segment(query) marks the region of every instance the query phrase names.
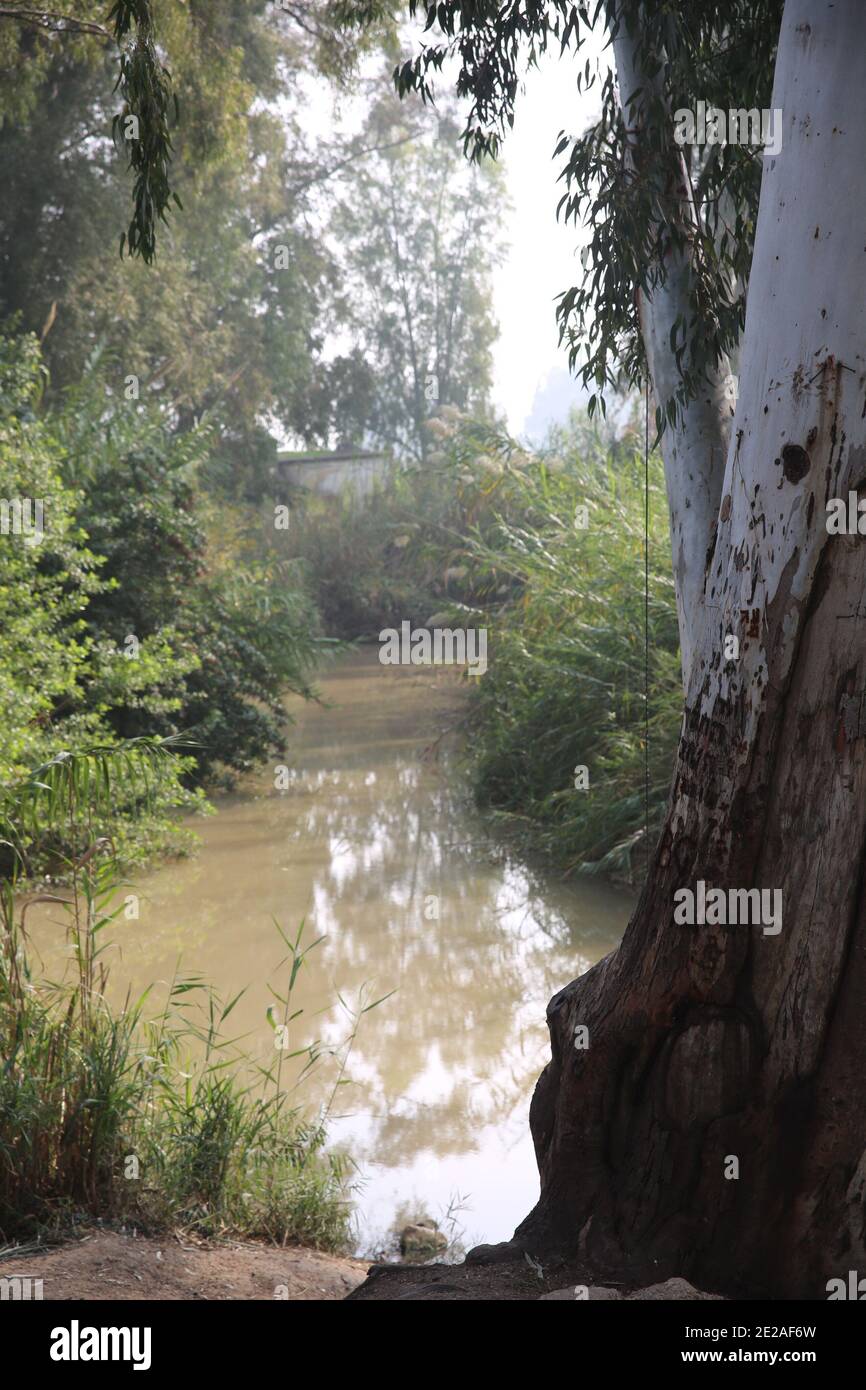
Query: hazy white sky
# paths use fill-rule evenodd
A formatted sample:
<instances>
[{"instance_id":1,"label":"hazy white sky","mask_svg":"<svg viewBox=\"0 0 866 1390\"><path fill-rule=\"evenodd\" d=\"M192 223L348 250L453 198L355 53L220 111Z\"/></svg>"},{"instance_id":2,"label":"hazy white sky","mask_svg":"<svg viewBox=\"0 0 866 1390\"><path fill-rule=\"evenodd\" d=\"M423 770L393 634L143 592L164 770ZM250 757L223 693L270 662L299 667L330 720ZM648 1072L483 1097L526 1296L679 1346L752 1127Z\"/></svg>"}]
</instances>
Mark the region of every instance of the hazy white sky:
<instances>
[{"instance_id":1,"label":"hazy white sky","mask_svg":"<svg viewBox=\"0 0 866 1390\"><path fill-rule=\"evenodd\" d=\"M527 75L525 92L518 102L515 124L505 142L502 156L512 207L504 234L510 245L508 259L496 274L494 290L500 336L495 355L495 400L506 416L511 432L521 434L528 428L535 396L548 386L532 420L564 412L568 397L582 399L577 383L567 383L567 350L559 347L555 313L555 296L578 281L580 268L577 256L586 238L583 229L556 221L556 207L565 187L556 181L564 155L554 162L552 155L560 130L576 136L599 112L597 85L587 94L577 92L576 75L587 59L599 53L600 43L576 56L548 57Z\"/></svg>"}]
</instances>

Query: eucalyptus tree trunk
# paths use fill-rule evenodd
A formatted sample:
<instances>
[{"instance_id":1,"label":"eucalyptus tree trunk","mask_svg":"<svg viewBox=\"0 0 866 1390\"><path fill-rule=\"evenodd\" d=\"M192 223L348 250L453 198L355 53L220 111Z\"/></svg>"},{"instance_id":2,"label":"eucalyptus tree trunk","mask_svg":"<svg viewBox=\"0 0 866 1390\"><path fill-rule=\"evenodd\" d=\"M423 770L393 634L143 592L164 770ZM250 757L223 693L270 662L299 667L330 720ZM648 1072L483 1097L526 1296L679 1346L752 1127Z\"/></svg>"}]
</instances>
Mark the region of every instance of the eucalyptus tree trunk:
<instances>
[{"instance_id":1,"label":"eucalyptus tree trunk","mask_svg":"<svg viewBox=\"0 0 866 1390\"><path fill-rule=\"evenodd\" d=\"M866 536L827 534L827 499L866 492L866 86L862 79L866 10L862 0L788 0L779 44L773 103L784 115L780 155L765 161L741 364L739 400L689 671L683 727L667 818L643 894L619 949L552 999L548 1012L553 1057L537 1085L530 1116L543 1186L539 1203L515 1235L524 1249L580 1252L600 1276L683 1275L710 1288L824 1298L827 1281L866 1265ZM674 916L684 888L699 894L710 889L779 891L782 923L680 925Z\"/></svg>"}]
</instances>

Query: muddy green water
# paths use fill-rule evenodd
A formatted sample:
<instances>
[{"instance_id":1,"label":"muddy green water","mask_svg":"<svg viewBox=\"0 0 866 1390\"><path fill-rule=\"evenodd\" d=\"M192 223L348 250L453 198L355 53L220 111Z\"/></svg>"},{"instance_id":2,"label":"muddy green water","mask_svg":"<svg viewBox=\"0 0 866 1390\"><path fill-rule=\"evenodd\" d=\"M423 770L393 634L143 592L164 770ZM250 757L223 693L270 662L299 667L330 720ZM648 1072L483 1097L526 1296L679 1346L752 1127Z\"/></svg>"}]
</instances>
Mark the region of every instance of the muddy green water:
<instances>
[{"instance_id":1,"label":"muddy green water","mask_svg":"<svg viewBox=\"0 0 866 1390\"><path fill-rule=\"evenodd\" d=\"M177 970L204 975L225 998L247 987L230 1020L248 1053L264 1061L273 1057L274 1034L266 1019L271 986L283 992L287 972L274 918L291 932L305 918L308 938L324 935L299 975L290 1045L338 1044L351 1028L336 992L352 1007L393 990L392 997L362 1018L329 1131L359 1162L364 1183L357 1199L358 1249L375 1250L395 1221L424 1212L440 1220L456 1197L464 1200L458 1223L468 1242L506 1239L537 1197L538 1183L527 1119L531 1090L548 1053L544 1010L550 995L617 945L631 910L631 896L598 883L565 885L505 853L466 804L453 729L464 709L464 689L453 671L381 666L374 648L344 658L318 682L330 709L293 702L289 786L275 791L273 769L250 779L237 794L218 799L218 815L195 823L202 842L198 855L139 877L140 919L118 922L109 954L113 997L154 982L157 996ZM321 1103L335 1077L327 1059L297 1094L312 1107Z\"/></svg>"}]
</instances>

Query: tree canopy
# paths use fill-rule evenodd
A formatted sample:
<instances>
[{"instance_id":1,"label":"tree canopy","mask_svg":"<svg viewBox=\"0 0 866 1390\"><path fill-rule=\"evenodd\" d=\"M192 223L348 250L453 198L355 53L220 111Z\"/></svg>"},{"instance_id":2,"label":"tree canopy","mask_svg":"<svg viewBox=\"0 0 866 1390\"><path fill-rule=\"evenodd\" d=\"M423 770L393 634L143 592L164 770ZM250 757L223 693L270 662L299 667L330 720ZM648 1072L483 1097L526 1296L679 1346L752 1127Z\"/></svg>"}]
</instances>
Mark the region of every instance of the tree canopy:
<instances>
[{"instance_id":1,"label":"tree canopy","mask_svg":"<svg viewBox=\"0 0 866 1390\"><path fill-rule=\"evenodd\" d=\"M635 386L644 380L646 365L638 315L639 295L665 283L671 250L687 249L693 270L689 304L672 342L682 379L675 395L656 404L672 420L700 388L709 370L737 349L743 325L761 172L761 150L742 144L710 144L677 149L672 138L674 112L702 100L721 109L768 108L783 0L644 4L637 0L595 0L595 4L556 0L528 5L449 0L425 7L411 0L407 12L424 20L425 42L394 69L398 91L434 100L443 75L471 105L462 138L470 158L497 153L514 120L526 67L557 51L574 65L577 90L598 86L602 109L599 119L583 132L562 131L555 150L564 187L558 215L590 228L580 283L563 291L557 310L562 337L569 344L571 365L600 402L618 380ZM577 61L590 33L603 28L612 42L622 26L634 35L646 90L621 93L626 111L641 96L640 147L635 151L633 123L625 118L612 69ZM360 5L355 15L373 17L377 9Z\"/></svg>"}]
</instances>

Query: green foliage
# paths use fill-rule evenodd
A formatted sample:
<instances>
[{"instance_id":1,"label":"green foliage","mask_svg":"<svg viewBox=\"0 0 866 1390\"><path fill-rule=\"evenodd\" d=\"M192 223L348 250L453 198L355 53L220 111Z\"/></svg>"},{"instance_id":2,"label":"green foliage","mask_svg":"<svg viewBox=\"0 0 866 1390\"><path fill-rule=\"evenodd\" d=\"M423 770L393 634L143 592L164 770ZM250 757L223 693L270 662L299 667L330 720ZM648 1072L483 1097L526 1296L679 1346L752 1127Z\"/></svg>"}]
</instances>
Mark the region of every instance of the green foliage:
<instances>
[{"instance_id":1,"label":"green foliage","mask_svg":"<svg viewBox=\"0 0 866 1390\"><path fill-rule=\"evenodd\" d=\"M183 209L170 170L174 156L170 125L185 126L186 150L199 164L224 142L230 125L247 111L237 80L258 72L257 95L272 101L286 72L315 69L337 83L344 83L370 45L388 41L394 24L387 10L365 13L362 28L342 3L278 5L275 0L254 0L239 7L230 0L213 0L207 5L177 4L175 0L115 0L109 11L92 0L67 0L62 13L25 6L4 9L0 16L0 65L11 77L0 96L0 124L33 116L49 92L56 113L75 126L74 112L57 101L59 85L77 68L79 92L89 106L87 138L102 138L110 130L116 150L125 152L132 175L132 214L119 246L148 264L155 260L158 222L166 223L171 202ZM125 124L128 115L137 116L140 128L136 139L127 139ZM33 171L48 184L58 171L43 165ZM76 148L78 138L50 151L49 158ZM109 116L113 93L120 93L121 111ZM111 180L117 180L117 170L106 165Z\"/></svg>"},{"instance_id":2,"label":"green foliage","mask_svg":"<svg viewBox=\"0 0 866 1390\"><path fill-rule=\"evenodd\" d=\"M393 466L383 484L363 501L348 487L339 498L324 498L299 492L294 507L295 522L288 545L299 561L327 633L342 639L373 637L406 619L419 626L448 604L470 609L500 600L517 589L509 575L469 565L469 532L483 534L497 523L503 477L524 468L530 460L523 448L486 422L473 420L454 405L445 405L425 422L426 462L422 465Z\"/></svg>"},{"instance_id":3,"label":"green foliage","mask_svg":"<svg viewBox=\"0 0 866 1390\"><path fill-rule=\"evenodd\" d=\"M98 373L80 390L71 394L56 426L66 452L66 472L78 487L80 517L93 547L103 559L104 587L88 607L87 622L94 641L107 651L102 678L89 693L118 737L184 734L194 741L198 775L204 779L224 769L244 771L269 752L282 750L288 722L282 702L287 689L310 697L312 671L321 653L317 616L288 560L263 545L261 519L252 512L206 499L197 477L207 461L211 433L204 427L181 436L172 432L157 409L107 399ZM126 660L122 650L131 637L139 646L134 660ZM119 693L116 688L121 663L130 668Z\"/></svg>"},{"instance_id":4,"label":"green foliage","mask_svg":"<svg viewBox=\"0 0 866 1390\"><path fill-rule=\"evenodd\" d=\"M179 726L189 729L198 742L197 760L201 776L211 775L219 769L246 771L271 752L283 753L290 721L283 702L288 691L315 699L312 675L320 661L335 650L334 644L319 637L319 616L302 587L297 567L290 562L255 554L256 546L261 544L261 529L249 523L245 552L239 553L229 569L214 573L193 595L189 611L178 624L184 639L197 645L202 664L187 679Z\"/></svg>"},{"instance_id":5,"label":"green foliage","mask_svg":"<svg viewBox=\"0 0 866 1390\"><path fill-rule=\"evenodd\" d=\"M0 347L0 494L5 501L29 500L34 521L36 503L43 507L43 539L9 531L0 537L0 727L3 731L2 768L5 777L29 767L42 751L41 731L57 706L63 707L73 695L80 667L86 659L86 644L79 612L98 584L98 563L76 524L74 498L61 482L51 440L34 415L42 383L35 343L29 342L19 352L11 342L1 340Z\"/></svg>"},{"instance_id":6,"label":"green foliage","mask_svg":"<svg viewBox=\"0 0 866 1390\"><path fill-rule=\"evenodd\" d=\"M291 550L301 565L307 587L313 595L325 633L340 640L375 636L381 628L409 618L422 623L447 589L437 578L440 560L424 558L417 543L419 499L423 499L428 526L458 511L437 474L426 470L423 487L416 470L396 470L387 486L362 504L350 489L337 499L300 493L293 508L294 525L290 539Z\"/></svg>"},{"instance_id":7,"label":"green foliage","mask_svg":"<svg viewBox=\"0 0 866 1390\"><path fill-rule=\"evenodd\" d=\"M62 749L71 757L85 749L138 739L186 739L183 757L159 765L159 794L144 814L130 778L113 786L112 811L93 833L107 834L133 859L177 840L176 814L202 804L190 784L247 769L271 751L283 751L288 723L282 700L287 689L312 697L311 673L325 646L317 636L317 616L290 558L263 543L261 516L203 498L196 477L208 454L207 431L173 435L158 412L108 396L96 370L53 417L37 416L42 375L37 345L28 337L0 341L0 491L8 503L23 499L44 502L44 538L11 533L0 538L0 779L8 785ZM32 826L28 842L29 860L36 870L65 849L47 826Z\"/></svg>"},{"instance_id":8,"label":"green foliage","mask_svg":"<svg viewBox=\"0 0 866 1390\"><path fill-rule=\"evenodd\" d=\"M96 692L111 683L116 702L130 699L141 675L88 626L88 608L104 594L103 559L91 547L79 516L80 498L63 477L63 452L48 423L36 414L43 380L37 345L31 338L0 339L0 494L7 502L25 498L43 506L43 537L9 532L0 536L0 808L6 805L9 787L35 766L49 762L59 747L71 751L113 741L105 720L105 702ZM198 800L184 789L179 778L193 767L188 759L162 767L146 819L140 823L140 801L126 786L116 786L110 831L131 857L172 841L177 811L192 808ZM26 846L36 866L64 848L52 832L28 823Z\"/></svg>"},{"instance_id":9,"label":"green foliage","mask_svg":"<svg viewBox=\"0 0 866 1390\"><path fill-rule=\"evenodd\" d=\"M558 215L591 227L580 284L563 293L557 309L561 332L584 385L594 390L599 404L620 381L635 386L645 380L646 366L638 319L638 291L648 294L666 281L672 249L689 248L691 268L688 312L674 346L682 380L671 401L658 401L657 427L675 419L723 355L735 352L742 331L762 166L760 150L735 144L678 149L673 138L673 113L703 100L721 109L768 108L783 2L776 0L757 5L751 0L680 0L653 6L641 0L549 0L548 4L494 6L455 0L429 5L409 0L409 14L423 13L432 38L394 71L398 91L432 97L434 75L457 68L456 91L472 100L463 139L474 159L497 151L514 118L523 68L552 47L575 66L578 86L598 85L602 110L599 120L577 138L562 131L554 155L568 154L560 174L566 186ZM618 93L613 73L576 63L589 34L602 27L612 39L623 26L636 37L639 68L647 74L647 90ZM349 8L362 20L367 9L365 2ZM689 206L698 214L696 231Z\"/></svg>"},{"instance_id":10,"label":"green foliage","mask_svg":"<svg viewBox=\"0 0 866 1390\"><path fill-rule=\"evenodd\" d=\"M131 218L119 245L149 263L155 255L157 222L165 222L169 202L180 203L170 184L171 142L168 123L170 109L177 116L176 100L171 97L171 75L158 57L152 0L115 0L106 20L104 9L85 0L69 0L62 13L28 7L6 8L0 18L0 55L5 73L11 68L15 76L0 100L0 127L5 119L32 115L40 100L40 85L53 66L56 73L78 62L92 74L100 70L115 77L114 91L119 91L123 110L114 116L112 130L119 149L123 146L125 116L135 114L139 123L139 134L125 146L130 167L134 172Z\"/></svg>"},{"instance_id":11,"label":"green foliage","mask_svg":"<svg viewBox=\"0 0 866 1390\"><path fill-rule=\"evenodd\" d=\"M134 172L133 211L129 225L120 240L121 255L125 244L131 257L139 256L147 263L153 262L156 251L157 221L167 222L166 212L172 199L181 208L180 200L170 187L171 140L169 130L169 114L179 117L177 98L172 98L170 74L157 55L150 0L116 0L108 18L120 47L120 64L117 85L123 100L123 108L112 121L112 133L115 145L120 146L126 139L130 169ZM137 121L138 132L132 139L126 136L126 126L130 115Z\"/></svg>"},{"instance_id":12,"label":"green foliage","mask_svg":"<svg viewBox=\"0 0 866 1390\"><path fill-rule=\"evenodd\" d=\"M331 409L322 399L328 374L318 370L326 335L334 329L334 268L316 199L320 183L353 154L353 142L325 139L313 150L303 129L300 78L319 69L338 87L346 82L367 46L378 41L382 26L366 35L338 27L332 6L299 7L285 13L271 0L180 5L174 0L152 0L153 30L122 39L129 63L162 62L170 69L181 120L171 128L171 184L183 206L161 232L159 256L150 266L156 225L167 209L164 171L126 170L111 133L117 109L115 54L95 35L36 40L33 61L26 61L11 38L15 27L0 22L0 55L11 78L0 99L0 180L10 193L0 209L0 321L19 314L23 328L43 335L52 395L78 383L96 345L109 349L117 369L116 390L130 373L140 377L142 399L159 405L174 428L188 430L207 416L216 427L207 468L209 480L233 497L253 502L262 496L275 449L264 420L315 443L318 420ZM169 92L152 93L146 130L140 97L121 91L123 115L139 115L143 139L123 143L132 159L155 160L145 138L162 140L164 165L168 157ZM124 237L141 254L132 260L111 254L127 222L131 180L142 211ZM158 57L153 56L150 33L158 34ZM122 116L113 128L119 139L125 129Z\"/></svg>"},{"instance_id":13,"label":"green foliage","mask_svg":"<svg viewBox=\"0 0 866 1390\"><path fill-rule=\"evenodd\" d=\"M488 670L476 693L469 749L476 798L509 829L569 871L601 872L635 882L646 865L645 820L648 814L651 842L659 830L666 806L677 740L682 699L676 613L662 465L657 455L650 460L649 634L645 630L644 553L645 487L643 455L636 442L620 448L615 463L587 430L561 433L548 452L505 480L498 525L469 542L470 563L515 587L503 602L473 616L473 623L489 626ZM591 791L578 789L575 772L587 768ZM588 527L577 525L583 506L588 508ZM648 787L644 766L649 732Z\"/></svg>"}]
</instances>

